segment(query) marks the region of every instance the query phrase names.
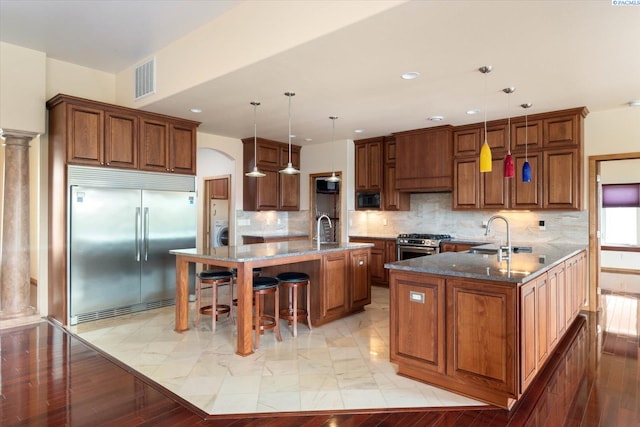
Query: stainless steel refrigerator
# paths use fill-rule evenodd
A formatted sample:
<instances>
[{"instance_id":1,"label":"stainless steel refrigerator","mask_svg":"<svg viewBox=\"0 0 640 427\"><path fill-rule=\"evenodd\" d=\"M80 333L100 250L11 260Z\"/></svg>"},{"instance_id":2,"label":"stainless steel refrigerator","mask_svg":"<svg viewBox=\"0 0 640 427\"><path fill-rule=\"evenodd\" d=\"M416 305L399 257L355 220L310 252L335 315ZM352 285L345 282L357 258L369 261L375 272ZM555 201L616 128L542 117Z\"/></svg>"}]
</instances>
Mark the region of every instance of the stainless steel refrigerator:
<instances>
[{"instance_id":1,"label":"stainless steel refrigerator","mask_svg":"<svg viewBox=\"0 0 640 427\"><path fill-rule=\"evenodd\" d=\"M161 174L113 171L106 175L99 168L71 168L74 178L70 179L69 242L69 324L74 324L173 304L175 296L175 257L169 253L170 249L196 247L196 215L195 192L184 190L195 186L195 177L187 177L186 183L175 184L185 177L173 180Z\"/></svg>"}]
</instances>

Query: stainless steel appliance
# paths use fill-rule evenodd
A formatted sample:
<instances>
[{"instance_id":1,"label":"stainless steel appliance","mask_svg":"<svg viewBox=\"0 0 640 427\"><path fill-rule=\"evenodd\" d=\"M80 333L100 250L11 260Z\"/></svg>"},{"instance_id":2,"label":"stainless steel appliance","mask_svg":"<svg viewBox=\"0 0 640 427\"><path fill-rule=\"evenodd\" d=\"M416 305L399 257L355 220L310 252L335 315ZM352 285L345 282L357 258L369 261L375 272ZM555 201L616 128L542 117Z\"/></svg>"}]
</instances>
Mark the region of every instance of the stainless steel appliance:
<instances>
[{"instance_id":1,"label":"stainless steel appliance","mask_svg":"<svg viewBox=\"0 0 640 427\"><path fill-rule=\"evenodd\" d=\"M175 258L168 250L195 247L196 233L195 177L108 169L70 166L68 171L69 181L69 295L69 325L173 304L175 296Z\"/></svg>"},{"instance_id":2,"label":"stainless steel appliance","mask_svg":"<svg viewBox=\"0 0 640 427\"><path fill-rule=\"evenodd\" d=\"M440 242L442 241L451 240L451 236L444 234L420 234L415 233L411 234L400 234L397 238L396 242L397 252L397 260L404 260L424 256L436 254L440 252Z\"/></svg>"},{"instance_id":3,"label":"stainless steel appliance","mask_svg":"<svg viewBox=\"0 0 640 427\"><path fill-rule=\"evenodd\" d=\"M356 192L356 209L380 209L381 205L381 196L379 192Z\"/></svg>"}]
</instances>

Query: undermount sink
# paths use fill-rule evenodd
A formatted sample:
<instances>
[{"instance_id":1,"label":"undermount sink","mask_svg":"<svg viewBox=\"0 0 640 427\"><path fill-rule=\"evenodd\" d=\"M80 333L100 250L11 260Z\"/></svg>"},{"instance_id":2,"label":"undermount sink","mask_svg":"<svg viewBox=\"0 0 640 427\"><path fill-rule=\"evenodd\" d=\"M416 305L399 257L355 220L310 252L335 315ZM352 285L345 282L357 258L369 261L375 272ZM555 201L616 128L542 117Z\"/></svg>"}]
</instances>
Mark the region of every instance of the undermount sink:
<instances>
[{"instance_id":1,"label":"undermount sink","mask_svg":"<svg viewBox=\"0 0 640 427\"><path fill-rule=\"evenodd\" d=\"M476 254L497 254L499 248L495 246L480 246L471 248L469 252ZM519 253L532 253L532 246L512 246L512 253L516 254Z\"/></svg>"}]
</instances>

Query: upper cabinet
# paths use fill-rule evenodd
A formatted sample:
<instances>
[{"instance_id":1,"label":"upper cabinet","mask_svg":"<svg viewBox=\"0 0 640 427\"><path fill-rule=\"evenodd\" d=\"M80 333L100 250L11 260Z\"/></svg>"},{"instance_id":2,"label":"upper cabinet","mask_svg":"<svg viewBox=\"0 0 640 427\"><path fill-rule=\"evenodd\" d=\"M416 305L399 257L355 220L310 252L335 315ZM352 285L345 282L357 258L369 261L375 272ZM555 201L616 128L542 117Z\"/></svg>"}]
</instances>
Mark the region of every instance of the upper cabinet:
<instances>
[{"instance_id":1,"label":"upper cabinet","mask_svg":"<svg viewBox=\"0 0 640 427\"><path fill-rule=\"evenodd\" d=\"M440 192L451 191L453 186L453 140L452 136L453 128L447 125L437 127L394 133L396 141L396 189L401 192Z\"/></svg>"},{"instance_id":2,"label":"upper cabinet","mask_svg":"<svg viewBox=\"0 0 640 427\"><path fill-rule=\"evenodd\" d=\"M582 205L582 173L581 162L583 142L583 120L589 112L585 107L533 115L525 120L524 116L511 119L511 150L515 165L516 176L512 178L503 178L503 167L509 141L508 124L506 119L487 123L487 140L492 150L492 172L480 173L478 159L481 145L484 141L484 123L479 123L457 127L453 132L454 158L453 167L454 171L453 210L476 209L511 209L580 210ZM526 160L530 164L532 175L531 182L522 183L522 168Z\"/></svg>"},{"instance_id":3,"label":"upper cabinet","mask_svg":"<svg viewBox=\"0 0 640 427\"><path fill-rule=\"evenodd\" d=\"M371 192L380 193L381 199L380 209L387 211L405 211L410 209L410 194L398 192L396 186L397 168L396 164L397 158L397 145L394 136L386 136L384 137L377 137L354 141L355 149L355 185L356 197L359 192Z\"/></svg>"},{"instance_id":4,"label":"upper cabinet","mask_svg":"<svg viewBox=\"0 0 640 427\"><path fill-rule=\"evenodd\" d=\"M289 148L288 144L261 138L257 138L255 151L258 158L254 159L254 137L243 139L243 163L244 173L252 171L256 163L258 168L266 176L257 178L244 175L243 206L244 211L264 211L268 210L289 211L299 210L300 192L300 174L290 175L278 173L280 170L286 167L289 161ZM300 169L300 146L291 145L291 162L295 168Z\"/></svg>"},{"instance_id":5,"label":"upper cabinet","mask_svg":"<svg viewBox=\"0 0 640 427\"><path fill-rule=\"evenodd\" d=\"M377 137L354 141L355 145L355 191L381 191L383 187L383 137Z\"/></svg>"},{"instance_id":6,"label":"upper cabinet","mask_svg":"<svg viewBox=\"0 0 640 427\"><path fill-rule=\"evenodd\" d=\"M60 144L59 148L66 151L66 163L90 166L121 168L196 175L196 132L199 123L155 114L65 95L58 95L47 102L47 107L50 111L50 133L55 144Z\"/></svg>"}]
</instances>

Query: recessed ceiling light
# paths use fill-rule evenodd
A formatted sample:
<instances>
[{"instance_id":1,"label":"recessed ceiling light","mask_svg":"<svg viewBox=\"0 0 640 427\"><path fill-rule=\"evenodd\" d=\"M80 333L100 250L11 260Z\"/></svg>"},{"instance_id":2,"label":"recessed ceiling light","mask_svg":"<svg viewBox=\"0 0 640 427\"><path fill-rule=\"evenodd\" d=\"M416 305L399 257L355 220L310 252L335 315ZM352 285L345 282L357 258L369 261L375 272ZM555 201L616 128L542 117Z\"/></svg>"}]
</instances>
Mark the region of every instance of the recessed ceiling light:
<instances>
[{"instance_id":1,"label":"recessed ceiling light","mask_svg":"<svg viewBox=\"0 0 640 427\"><path fill-rule=\"evenodd\" d=\"M312 138L305 138L304 141L309 142L313 141L312 140Z\"/></svg>"},{"instance_id":2,"label":"recessed ceiling light","mask_svg":"<svg viewBox=\"0 0 640 427\"><path fill-rule=\"evenodd\" d=\"M364 129L357 129L353 131L356 133L363 133L364 131Z\"/></svg>"},{"instance_id":3,"label":"recessed ceiling light","mask_svg":"<svg viewBox=\"0 0 640 427\"><path fill-rule=\"evenodd\" d=\"M432 121L441 121L445 118L443 116L435 115L437 116L433 116L429 117L429 120Z\"/></svg>"},{"instance_id":4,"label":"recessed ceiling light","mask_svg":"<svg viewBox=\"0 0 640 427\"><path fill-rule=\"evenodd\" d=\"M416 78L421 74L418 72L406 72L401 75L402 79L409 80L411 80Z\"/></svg>"},{"instance_id":5,"label":"recessed ceiling light","mask_svg":"<svg viewBox=\"0 0 640 427\"><path fill-rule=\"evenodd\" d=\"M203 110L199 108L191 108L190 111L194 113L202 113Z\"/></svg>"},{"instance_id":6,"label":"recessed ceiling light","mask_svg":"<svg viewBox=\"0 0 640 427\"><path fill-rule=\"evenodd\" d=\"M640 100L633 100L635 101L630 101L629 104L630 107L639 107L640 105Z\"/></svg>"},{"instance_id":7,"label":"recessed ceiling light","mask_svg":"<svg viewBox=\"0 0 640 427\"><path fill-rule=\"evenodd\" d=\"M479 113L480 111L477 109L470 109L472 110L468 110L467 109L466 114L470 115L474 115Z\"/></svg>"}]
</instances>

